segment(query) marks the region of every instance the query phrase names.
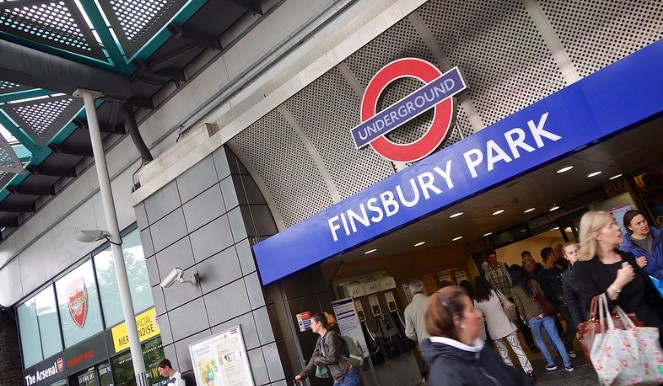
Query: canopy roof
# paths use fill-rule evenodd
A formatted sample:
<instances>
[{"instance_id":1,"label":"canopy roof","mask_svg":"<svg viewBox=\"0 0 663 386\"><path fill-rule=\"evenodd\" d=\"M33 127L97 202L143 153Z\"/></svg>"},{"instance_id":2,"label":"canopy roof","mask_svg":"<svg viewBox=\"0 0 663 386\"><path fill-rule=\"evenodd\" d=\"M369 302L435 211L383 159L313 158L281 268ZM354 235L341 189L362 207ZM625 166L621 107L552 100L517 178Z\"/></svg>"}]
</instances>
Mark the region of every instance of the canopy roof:
<instances>
[{"instance_id":1,"label":"canopy roof","mask_svg":"<svg viewBox=\"0 0 663 386\"><path fill-rule=\"evenodd\" d=\"M259 0L55 0L0 0L0 126L5 127L0 136L0 229L5 237L66 186L69 180L76 177L78 165L87 157L92 157L82 100L71 95L77 88L84 88L102 92L106 98L98 101L98 116L104 136L125 134L125 114L140 108L153 109L152 98L167 82L182 82L187 80L183 69L206 50L223 51L220 36L243 17L261 14Z\"/></svg>"}]
</instances>

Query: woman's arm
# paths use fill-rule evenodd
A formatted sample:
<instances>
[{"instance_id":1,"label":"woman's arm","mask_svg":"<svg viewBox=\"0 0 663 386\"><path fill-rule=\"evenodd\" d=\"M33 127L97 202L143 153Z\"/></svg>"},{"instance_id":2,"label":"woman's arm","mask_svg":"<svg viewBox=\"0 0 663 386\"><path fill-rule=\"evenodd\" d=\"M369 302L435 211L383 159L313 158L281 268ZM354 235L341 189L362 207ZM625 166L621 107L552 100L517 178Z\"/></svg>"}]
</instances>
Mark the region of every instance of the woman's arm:
<instances>
[{"instance_id":1,"label":"woman's arm","mask_svg":"<svg viewBox=\"0 0 663 386\"><path fill-rule=\"evenodd\" d=\"M580 307L580 301L577 292L573 288L574 284L570 276L570 272L568 271L562 275L563 289L564 295L567 307L576 326L581 323L585 321L582 316L583 314Z\"/></svg>"},{"instance_id":2,"label":"woman's arm","mask_svg":"<svg viewBox=\"0 0 663 386\"><path fill-rule=\"evenodd\" d=\"M318 339L314 351L307 365L302 371L299 375L300 375L302 379L304 379L311 375L315 370L316 365L317 365L316 361L320 355L320 343Z\"/></svg>"},{"instance_id":3,"label":"woman's arm","mask_svg":"<svg viewBox=\"0 0 663 386\"><path fill-rule=\"evenodd\" d=\"M528 323L523 302L521 297L521 293L520 289L516 289L516 287L512 287L512 295L515 303L519 312L519 314L523 320L526 325Z\"/></svg>"}]
</instances>

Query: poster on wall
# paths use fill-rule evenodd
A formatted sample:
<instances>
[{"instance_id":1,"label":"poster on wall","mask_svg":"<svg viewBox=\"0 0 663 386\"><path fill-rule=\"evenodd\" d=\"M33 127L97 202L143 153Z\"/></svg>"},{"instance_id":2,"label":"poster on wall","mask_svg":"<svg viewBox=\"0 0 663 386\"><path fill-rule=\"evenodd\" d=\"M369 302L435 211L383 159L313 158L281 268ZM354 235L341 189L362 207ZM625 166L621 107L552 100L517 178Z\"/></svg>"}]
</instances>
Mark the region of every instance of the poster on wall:
<instances>
[{"instance_id":1,"label":"poster on wall","mask_svg":"<svg viewBox=\"0 0 663 386\"><path fill-rule=\"evenodd\" d=\"M366 341L362 330L361 323L358 317L355 307L355 302L352 298L347 298L331 302L333 309L339 328L341 334L352 338L358 341L363 353L365 359L369 354Z\"/></svg>"},{"instance_id":2,"label":"poster on wall","mask_svg":"<svg viewBox=\"0 0 663 386\"><path fill-rule=\"evenodd\" d=\"M311 320L312 314L308 311L304 312L303 312L296 315L296 319L297 319L300 332L303 332L311 329Z\"/></svg>"},{"instance_id":3,"label":"poster on wall","mask_svg":"<svg viewBox=\"0 0 663 386\"><path fill-rule=\"evenodd\" d=\"M456 269L452 271L456 283L458 284L462 281L464 280L468 280L466 273L464 269Z\"/></svg>"},{"instance_id":4,"label":"poster on wall","mask_svg":"<svg viewBox=\"0 0 663 386\"><path fill-rule=\"evenodd\" d=\"M253 386L254 383L240 326L236 326L227 330L223 331L201 341L190 344L189 349L197 385L204 386L238 386L242 385Z\"/></svg>"}]
</instances>

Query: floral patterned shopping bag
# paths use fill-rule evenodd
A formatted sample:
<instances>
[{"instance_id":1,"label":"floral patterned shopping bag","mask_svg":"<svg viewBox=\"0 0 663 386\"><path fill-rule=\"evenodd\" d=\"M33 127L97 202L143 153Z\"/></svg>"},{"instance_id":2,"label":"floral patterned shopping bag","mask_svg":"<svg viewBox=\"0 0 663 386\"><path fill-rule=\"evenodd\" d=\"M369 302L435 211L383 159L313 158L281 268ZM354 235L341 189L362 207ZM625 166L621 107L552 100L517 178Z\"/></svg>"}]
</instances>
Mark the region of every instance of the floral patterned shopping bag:
<instances>
[{"instance_id":1,"label":"floral patterned shopping bag","mask_svg":"<svg viewBox=\"0 0 663 386\"><path fill-rule=\"evenodd\" d=\"M591 360L602 384L614 386L622 385L663 384L663 354L659 342L659 333L658 328L646 327L636 327L631 320L619 306L614 307L621 320L626 322L624 330L616 328L609 311L607 298L604 293L599 300L601 328L601 333L596 335L590 354Z\"/></svg>"}]
</instances>

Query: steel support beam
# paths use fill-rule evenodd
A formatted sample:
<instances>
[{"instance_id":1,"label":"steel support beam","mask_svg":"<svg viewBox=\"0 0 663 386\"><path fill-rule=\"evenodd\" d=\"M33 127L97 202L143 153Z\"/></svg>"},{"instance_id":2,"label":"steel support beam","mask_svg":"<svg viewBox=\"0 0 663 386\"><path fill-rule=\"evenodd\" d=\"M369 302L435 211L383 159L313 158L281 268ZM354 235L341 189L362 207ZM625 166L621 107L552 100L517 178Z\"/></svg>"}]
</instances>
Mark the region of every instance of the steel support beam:
<instances>
[{"instance_id":1,"label":"steel support beam","mask_svg":"<svg viewBox=\"0 0 663 386\"><path fill-rule=\"evenodd\" d=\"M13 204L3 203L5 202L1 203L0 204L0 212L20 213L27 212L32 213L36 212L36 207L34 203L29 205Z\"/></svg>"},{"instance_id":2,"label":"steel support beam","mask_svg":"<svg viewBox=\"0 0 663 386\"><path fill-rule=\"evenodd\" d=\"M231 0L231 2L239 6L249 10L254 14L256 14L263 15L263 11L259 0Z\"/></svg>"},{"instance_id":3,"label":"steel support beam","mask_svg":"<svg viewBox=\"0 0 663 386\"><path fill-rule=\"evenodd\" d=\"M7 189L11 194L20 195L46 196L55 196L56 192L53 186L47 187L25 186L19 185L17 186L7 186L6 190Z\"/></svg>"},{"instance_id":4,"label":"steel support beam","mask_svg":"<svg viewBox=\"0 0 663 386\"><path fill-rule=\"evenodd\" d=\"M3 228L14 228L19 226L18 219L16 218L9 220L0 220L0 227ZM0 237L1 239L1 235Z\"/></svg>"},{"instance_id":5,"label":"steel support beam","mask_svg":"<svg viewBox=\"0 0 663 386\"><path fill-rule=\"evenodd\" d=\"M53 143L48 145L48 146L54 153L71 155L85 157L93 157L93 152L91 147L85 147L68 145L64 143L60 144L55 144Z\"/></svg>"},{"instance_id":6,"label":"steel support beam","mask_svg":"<svg viewBox=\"0 0 663 386\"><path fill-rule=\"evenodd\" d=\"M124 126L122 125L109 126L105 125L99 125L99 131L112 134L125 135L126 133ZM77 118L71 121L79 129L84 130L88 130L88 123Z\"/></svg>"},{"instance_id":7,"label":"steel support beam","mask_svg":"<svg viewBox=\"0 0 663 386\"><path fill-rule=\"evenodd\" d=\"M76 177L77 175L75 168L66 168L46 167L37 165L39 166L27 166L25 169L30 173L34 175L40 175L56 177Z\"/></svg>"}]
</instances>

